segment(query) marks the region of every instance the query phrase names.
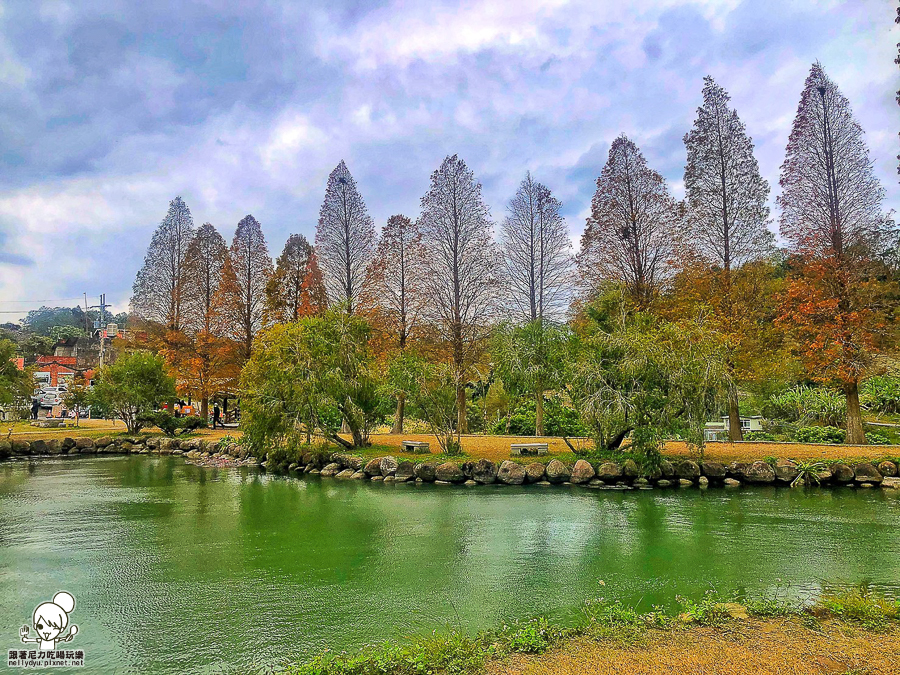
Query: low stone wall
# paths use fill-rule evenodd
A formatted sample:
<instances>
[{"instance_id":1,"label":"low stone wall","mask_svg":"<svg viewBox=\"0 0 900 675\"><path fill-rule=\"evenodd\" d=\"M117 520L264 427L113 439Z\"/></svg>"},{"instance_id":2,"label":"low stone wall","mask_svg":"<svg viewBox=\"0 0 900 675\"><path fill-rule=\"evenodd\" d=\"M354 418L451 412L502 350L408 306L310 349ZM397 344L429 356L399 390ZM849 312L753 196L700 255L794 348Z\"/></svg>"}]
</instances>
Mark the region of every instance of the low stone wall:
<instances>
[{"instance_id":1,"label":"low stone wall","mask_svg":"<svg viewBox=\"0 0 900 675\"><path fill-rule=\"evenodd\" d=\"M789 459L780 459L773 465L764 461L724 463L689 460L662 461L659 470L648 476L643 476L633 459L622 462L592 462L581 458L570 466L557 459L546 462L519 463L508 460L498 464L489 460L438 463L429 461L415 462L390 456L367 459L343 453L335 453L327 457L306 452L299 462L286 466L287 472L301 472L335 478L391 482L426 482L448 485L480 485L493 484L549 486L556 485L577 485L589 488L617 489L720 486L735 487L742 485L791 485L800 473L798 465ZM225 447L200 439L151 438L119 436L114 437L0 441L0 459L15 456L44 456L86 454L146 454L181 455L196 464L218 466L267 466L266 460L261 463L233 443ZM853 465L838 463L823 466L816 474L815 485L869 488L900 489L900 469L896 463L887 460L876 464L864 462Z\"/></svg>"},{"instance_id":2,"label":"low stone wall","mask_svg":"<svg viewBox=\"0 0 900 675\"><path fill-rule=\"evenodd\" d=\"M326 460L307 454L301 462L289 465L287 470L337 478L392 482L430 482L438 484L484 485L497 483L511 485L578 485L590 488L616 489L720 486L735 487L745 484L758 485L791 485L801 472L796 463L786 459L778 460L774 466L764 461L727 464L687 460L675 461L663 460L658 472L650 476L641 476L639 468L633 460L622 462L591 462L582 458L570 466L557 459L546 462L519 463L508 460L498 464L486 459L474 461L440 463L425 461L416 463L388 456L368 460L342 453L335 453ZM833 464L817 472L815 485L830 486L882 487L888 489L900 489L897 464L891 461L883 461L876 466L870 463L861 463L854 466L841 463Z\"/></svg>"},{"instance_id":3,"label":"low stone wall","mask_svg":"<svg viewBox=\"0 0 900 675\"><path fill-rule=\"evenodd\" d=\"M235 446L233 454L219 452L216 442L211 442L201 439L185 439L158 437L126 436L107 437L93 438L74 438L70 437L48 440L0 440L0 460L11 457L104 454L145 454L182 455L210 460L220 459L227 460L229 464L258 465L257 459L250 457L240 456Z\"/></svg>"}]
</instances>

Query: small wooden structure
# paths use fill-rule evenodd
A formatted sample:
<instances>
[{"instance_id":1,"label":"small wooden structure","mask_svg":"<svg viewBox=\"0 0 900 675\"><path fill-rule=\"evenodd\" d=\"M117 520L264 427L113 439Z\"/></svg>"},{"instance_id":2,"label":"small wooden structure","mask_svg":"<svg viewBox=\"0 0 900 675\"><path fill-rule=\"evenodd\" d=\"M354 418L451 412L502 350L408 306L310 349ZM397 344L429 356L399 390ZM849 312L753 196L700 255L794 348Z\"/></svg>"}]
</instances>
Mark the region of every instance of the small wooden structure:
<instances>
[{"instance_id":1,"label":"small wooden structure","mask_svg":"<svg viewBox=\"0 0 900 675\"><path fill-rule=\"evenodd\" d=\"M548 443L513 443L511 446L511 455L516 456L531 456L548 455Z\"/></svg>"},{"instance_id":2,"label":"small wooden structure","mask_svg":"<svg viewBox=\"0 0 900 675\"><path fill-rule=\"evenodd\" d=\"M429 443L417 441L401 441L401 448L402 452L414 454L430 454Z\"/></svg>"}]
</instances>

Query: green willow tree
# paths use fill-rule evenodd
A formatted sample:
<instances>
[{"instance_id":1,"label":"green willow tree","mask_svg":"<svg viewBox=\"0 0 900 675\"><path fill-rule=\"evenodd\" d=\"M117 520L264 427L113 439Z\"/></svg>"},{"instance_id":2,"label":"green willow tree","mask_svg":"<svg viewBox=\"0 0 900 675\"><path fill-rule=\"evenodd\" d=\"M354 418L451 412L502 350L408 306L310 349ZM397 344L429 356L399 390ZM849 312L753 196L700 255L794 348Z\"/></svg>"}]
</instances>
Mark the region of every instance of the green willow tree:
<instances>
[{"instance_id":1,"label":"green willow tree","mask_svg":"<svg viewBox=\"0 0 900 675\"><path fill-rule=\"evenodd\" d=\"M570 332L567 327L552 324L546 321L536 320L523 325L504 324L499 327L495 335L492 355L495 371L506 391L512 394L532 396L535 402L535 436L543 436L545 432L544 419L544 395L546 391L556 389L564 384L568 363L568 352L570 340Z\"/></svg>"},{"instance_id":2,"label":"green willow tree","mask_svg":"<svg viewBox=\"0 0 900 675\"><path fill-rule=\"evenodd\" d=\"M305 317L296 322L275 325L259 334L257 345L241 376L242 423L249 446L257 452L269 447L296 444L312 430L318 430L326 439L349 449L368 445L369 432L376 421L381 400L373 360L368 345L371 330L364 319L350 315L340 305L318 316ZM347 440L338 435L342 420L352 440Z\"/></svg>"},{"instance_id":3,"label":"green willow tree","mask_svg":"<svg viewBox=\"0 0 900 675\"><path fill-rule=\"evenodd\" d=\"M165 361L162 356L143 351L136 351L119 357L115 362L100 369L88 399L89 404L107 412L124 421L129 432L136 433L144 426L147 416L155 412L162 403L175 399L175 379L166 372Z\"/></svg>"},{"instance_id":4,"label":"green willow tree","mask_svg":"<svg viewBox=\"0 0 900 675\"><path fill-rule=\"evenodd\" d=\"M702 451L704 423L721 406L729 385L725 344L722 336L700 320L663 321L648 312L636 309L627 302L620 287L605 290L585 311L585 317L580 326L577 354L569 391L586 424L592 431L598 452L614 452L620 449L625 439L631 437L631 448L643 457L648 468L659 464L662 441L680 435Z\"/></svg>"}]
</instances>

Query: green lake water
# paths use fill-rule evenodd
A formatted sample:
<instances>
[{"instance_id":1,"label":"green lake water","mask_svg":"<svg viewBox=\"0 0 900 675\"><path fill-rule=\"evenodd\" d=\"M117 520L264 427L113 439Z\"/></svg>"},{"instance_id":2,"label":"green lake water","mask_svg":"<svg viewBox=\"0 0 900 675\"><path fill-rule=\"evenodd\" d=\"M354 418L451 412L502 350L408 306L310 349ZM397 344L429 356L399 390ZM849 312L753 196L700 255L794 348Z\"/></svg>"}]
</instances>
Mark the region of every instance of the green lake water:
<instances>
[{"instance_id":1,"label":"green lake water","mask_svg":"<svg viewBox=\"0 0 900 675\"><path fill-rule=\"evenodd\" d=\"M131 456L7 462L0 465L0 649L22 648L18 632L36 606L65 589L78 601L70 620L81 630L67 648L85 650L85 673L174 673L241 672L316 653L327 647L349 650L367 643L459 627L469 632L540 614L574 622L585 599L604 597L649 606L674 603L676 594L699 598L707 589L806 596L830 586L863 584L891 596L900 592L900 496L879 489L797 490L774 488L649 491L601 491L563 487L448 487L280 477L249 469L204 470L173 457Z\"/></svg>"}]
</instances>

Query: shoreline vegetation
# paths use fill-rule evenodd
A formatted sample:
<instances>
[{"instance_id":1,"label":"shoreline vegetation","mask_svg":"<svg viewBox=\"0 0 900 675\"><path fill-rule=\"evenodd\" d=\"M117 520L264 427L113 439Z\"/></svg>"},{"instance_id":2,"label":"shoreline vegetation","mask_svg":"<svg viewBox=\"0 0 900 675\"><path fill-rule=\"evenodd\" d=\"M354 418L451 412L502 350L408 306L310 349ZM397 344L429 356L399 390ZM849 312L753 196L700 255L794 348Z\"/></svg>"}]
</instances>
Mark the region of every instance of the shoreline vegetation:
<instances>
[{"instance_id":1,"label":"shoreline vegetation","mask_svg":"<svg viewBox=\"0 0 900 675\"><path fill-rule=\"evenodd\" d=\"M673 612L657 606L646 612L604 599L584 603L581 620L572 626L560 626L544 618L507 624L495 630L469 635L456 630L431 636L367 645L352 653L327 651L305 662L283 663L275 671L295 675L397 675L534 674L714 672L719 673L891 673L900 658L900 601L855 590L824 595L811 603L770 598L724 597L711 591L699 600L679 598L680 607ZM714 671L694 670L704 664L715 667Z\"/></svg>"},{"instance_id":2,"label":"shoreline vegetation","mask_svg":"<svg viewBox=\"0 0 900 675\"><path fill-rule=\"evenodd\" d=\"M770 456L762 460L723 462L697 457L663 457L657 465L645 465L639 457L619 452L614 458L596 454L561 459L557 456L511 458L500 461L441 455L364 455L335 452L325 444L272 449L259 459L235 437L224 436L214 441L197 438L179 438L139 435L108 436L0 441L0 460L12 457L45 457L90 454L136 454L177 455L196 465L219 468L245 466L259 467L270 472L311 474L336 479L443 485L498 485L573 486L598 489L639 489L761 486L882 488L890 492L900 490L900 458L886 454L874 459L850 460L799 460Z\"/></svg>"}]
</instances>

